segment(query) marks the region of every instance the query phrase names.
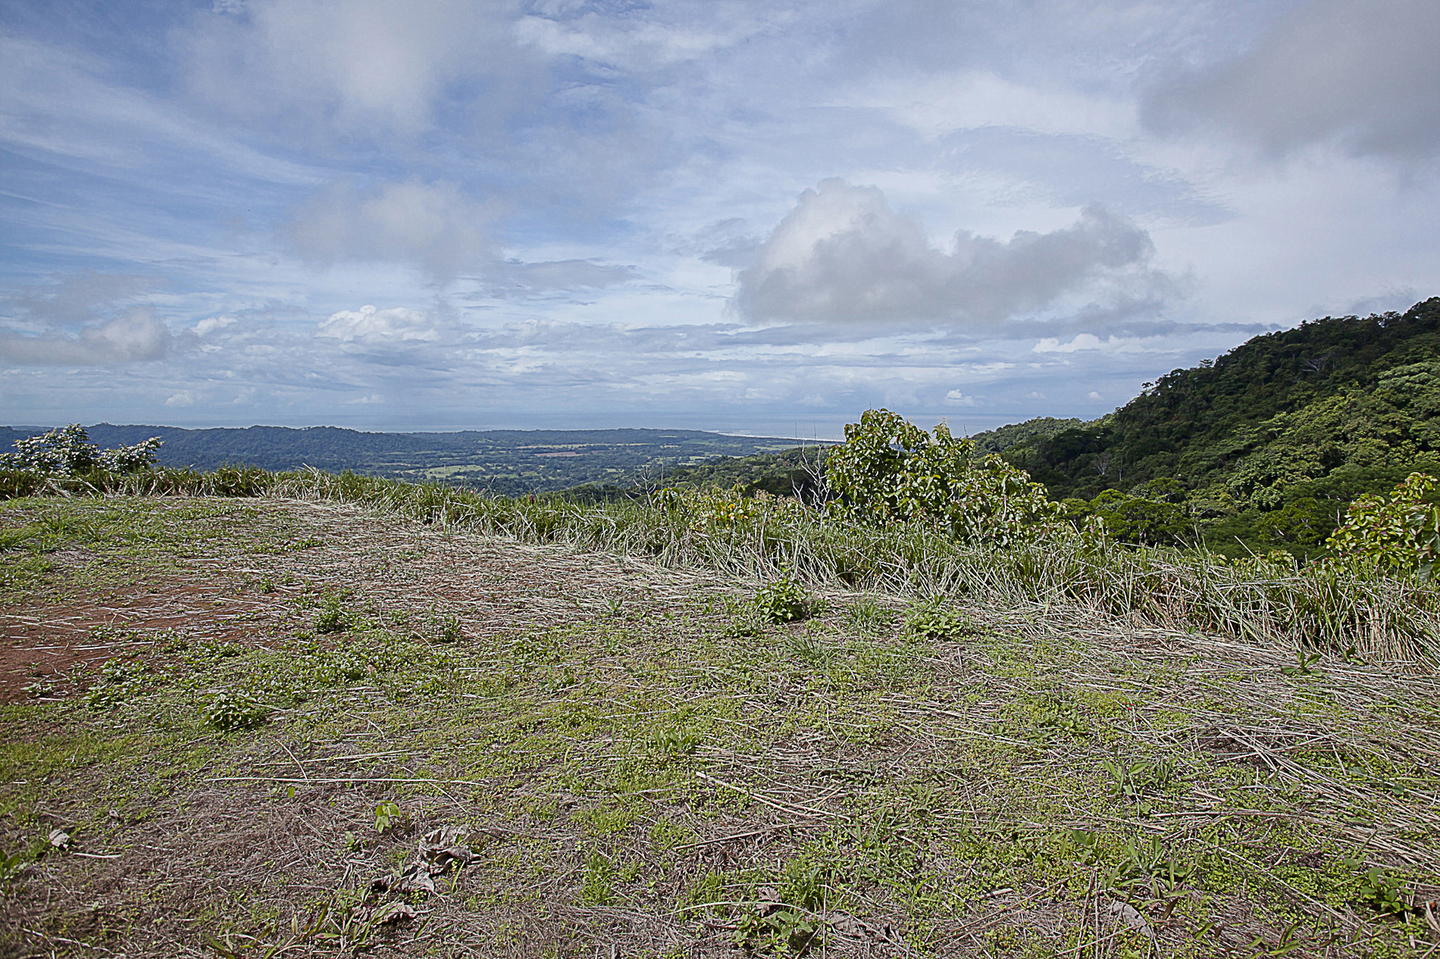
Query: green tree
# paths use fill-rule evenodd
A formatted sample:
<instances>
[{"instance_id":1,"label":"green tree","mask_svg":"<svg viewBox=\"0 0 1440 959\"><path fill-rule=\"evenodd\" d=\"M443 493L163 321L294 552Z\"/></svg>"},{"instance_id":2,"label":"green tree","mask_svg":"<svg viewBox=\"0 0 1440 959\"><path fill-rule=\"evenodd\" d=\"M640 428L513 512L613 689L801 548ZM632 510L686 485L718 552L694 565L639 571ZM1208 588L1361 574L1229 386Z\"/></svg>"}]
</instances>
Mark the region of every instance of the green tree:
<instances>
[{"instance_id":1,"label":"green tree","mask_svg":"<svg viewBox=\"0 0 1440 959\"><path fill-rule=\"evenodd\" d=\"M827 484L851 516L876 525L898 522L923 522L939 526L960 542L1001 547L1046 536L1073 535L1073 528L1064 519L1064 507L1049 499L1043 486L1030 481L1028 474L995 455L978 456L973 441L955 438L942 423L930 434L887 409L865 411L859 424L846 425L846 443L831 450L825 464Z\"/></svg>"}]
</instances>

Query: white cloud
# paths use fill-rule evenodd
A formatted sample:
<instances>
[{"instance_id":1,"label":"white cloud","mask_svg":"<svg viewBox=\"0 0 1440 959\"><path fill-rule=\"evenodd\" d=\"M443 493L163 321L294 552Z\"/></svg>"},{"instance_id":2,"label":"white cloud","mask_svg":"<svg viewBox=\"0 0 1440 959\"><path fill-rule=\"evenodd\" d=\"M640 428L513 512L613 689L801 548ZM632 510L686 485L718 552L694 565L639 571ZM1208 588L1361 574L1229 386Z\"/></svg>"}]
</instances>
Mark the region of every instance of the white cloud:
<instances>
[{"instance_id":1,"label":"white cloud","mask_svg":"<svg viewBox=\"0 0 1440 959\"><path fill-rule=\"evenodd\" d=\"M945 401L947 405L966 407L974 407L977 401L975 396L965 394L957 389L952 389L945 394Z\"/></svg>"},{"instance_id":2,"label":"white cloud","mask_svg":"<svg viewBox=\"0 0 1440 959\"><path fill-rule=\"evenodd\" d=\"M1062 344L1058 338L1045 338L1039 341L1033 348L1032 352L1039 353L1072 353L1082 350L1091 350L1100 349L1103 345L1099 338L1092 334L1082 332L1069 342Z\"/></svg>"},{"instance_id":3,"label":"white cloud","mask_svg":"<svg viewBox=\"0 0 1440 959\"><path fill-rule=\"evenodd\" d=\"M379 310L373 305L364 305L357 311L339 311L331 315L319 325L316 336L336 339L346 343L377 345L412 343L434 343L442 340L443 329L428 312L402 308Z\"/></svg>"},{"instance_id":4,"label":"white cloud","mask_svg":"<svg viewBox=\"0 0 1440 959\"><path fill-rule=\"evenodd\" d=\"M1090 391L1087 395L1087 399L1094 401L1098 401L1102 399L1101 394L1095 391Z\"/></svg>"},{"instance_id":5,"label":"white cloud","mask_svg":"<svg viewBox=\"0 0 1440 959\"><path fill-rule=\"evenodd\" d=\"M147 308L133 308L110 320L85 325L73 336L51 332L39 335L19 335L0 331L0 358L28 364L59 365L108 365L161 359L170 352L174 339L168 328Z\"/></svg>"},{"instance_id":6,"label":"white cloud","mask_svg":"<svg viewBox=\"0 0 1440 959\"><path fill-rule=\"evenodd\" d=\"M918 221L892 211L879 188L854 186L832 178L803 193L796 208L780 222L761 250L754 266L739 272L734 305L743 314L762 320L843 321L914 321L959 320L999 321L1045 308L1064 295L1085 292L1096 280L1126 279L1147 283L1154 279L1144 267L1154 248L1144 230L1096 205L1085 207L1075 225L1043 234L1020 230L1007 242L959 231L950 253L933 246Z\"/></svg>"},{"instance_id":7,"label":"white cloud","mask_svg":"<svg viewBox=\"0 0 1440 959\"><path fill-rule=\"evenodd\" d=\"M199 14L191 26L176 36L193 92L210 106L237 116L282 126L300 140L346 134L416 136L431 127L445 98L459 94L472 110L483 111L508 101L520 102L543 81L543 72L512 36L517 4L506 0L248 0L239 16L222 11Z\"/></svg>"},{"instance_id":8,"label":"white cloud","mask_svg":"<svg viewBox=\"0 0 1440 959\"><path fill-rule=\"evenodd\" d=\"M1153 336L1147 337L1110 335L1104 339L1090 333L1080 333L1067 342L1061 342L1059 338L1053 337L1042 338L1032 347L1031 352L1041 354L1051 353L1064 354L1099 351L1118 354L1159 353L1173 352L1174 346L1164 336Z\"/></svg>"},{"instance_id":9,"label":"white cloud","mask_svg":"<svg viewBox=\"0 0 1440 959\"><path fill-rule=\"evenodd\" d=\"M1155 85L1145 96L1140 117L1148 128L1164 134L1222 129L1275 153L1312 143L1338 138L1352 152L1402 157L1433 156L1440 148L1440 60L1434 53L1440 45L1440 5L1431 0L1314 0L1298 7L1251 49L1231 59L1198 68L1184 70Z\"/></svg>"},{"instance_id":10,"label":"white cloud","mask_svg":"<svg viewBox=\"0 0 1440 959\"><path fill-rule=\"evenodd\" d=\"M203 317L194 327L195 333L202 337L214 332L230 327L238 322L234 316L223 316Z\"/></svg>"},{"instance_id":11,"label":"white cloud","mask_svg":"<svg viewBox=\"0 0 1440 959\"><path fill-rule=\"evenodd\" d=\"M672 3L645 10L646 15L617 16L598 5L566 3L559 0L543 0L531 4L528 15L517 21L515 33L519 41L551 56L576 57L637 72L702 59L797 19L796 12L766 4L704 0L699 3Z\"/></svg>"},{"instance_id":12,"label":"white cloud","mask_svg":"<svg viewBox=\"0 0 1440 959\"><path fill-rule=\"evenodd\" d=\"M341 260L402 263L414 266L437 282L448 282L465 270L483 271L494 261L494 247L484 228L491 215L483 205L468 198L455 183L411 180L362 191L349 182L338 182L316 194L296 210L286 232L298 253L315 262L329 263Z\"/></svg>"},{"instance_id":13,"label":"white cloud","mask_svg":"<svg viewBox=\"0 0 1440 959\"><path fill-rule=\"evenodd\" d=\"M854 105L883 109L926 136L933 137L957 131L991 126L1016 127L1052 134L1127 136L1134 131L1134 112L1130 104L1118 97L1104 99L1052 87L1025 85L987 71L964 70L934 73L921 77L896 78L872 84L855 96Z\"/></svg>"}]
</instances>

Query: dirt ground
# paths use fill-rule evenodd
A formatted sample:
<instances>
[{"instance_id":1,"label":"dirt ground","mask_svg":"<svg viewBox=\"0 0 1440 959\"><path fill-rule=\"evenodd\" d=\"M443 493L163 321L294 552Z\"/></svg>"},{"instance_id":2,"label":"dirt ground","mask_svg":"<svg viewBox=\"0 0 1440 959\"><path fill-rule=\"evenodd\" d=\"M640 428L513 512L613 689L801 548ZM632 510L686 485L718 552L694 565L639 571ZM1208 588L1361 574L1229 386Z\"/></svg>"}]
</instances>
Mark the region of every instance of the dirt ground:
<instances>
[{"instance_id":1,"label":"dirt ground","mask_svg":"<svg viewBox=\"0 0 1440 959\"><path fill-rule=\"evenodd\" d=\"M90 524L30 556L0 594L0 705L8 742L0 753L0 955L263 957L354 954L419 956L1428 955L1440 954L1440 816L1436 804L1440 728L1433 682L1327 663L1301 679L1281 671L1294 654L1011 611L958 610L954 631L919 636L903 626L913 598L833 594L809 621L768 625L754 617L754 586L611 555L532 546L429 527L363 507L303 501L152 501L23 505L0 512L0 529L78 516ZM213 720L222 702L260 718L227 728Z\"/></svg>"}]
</instances>

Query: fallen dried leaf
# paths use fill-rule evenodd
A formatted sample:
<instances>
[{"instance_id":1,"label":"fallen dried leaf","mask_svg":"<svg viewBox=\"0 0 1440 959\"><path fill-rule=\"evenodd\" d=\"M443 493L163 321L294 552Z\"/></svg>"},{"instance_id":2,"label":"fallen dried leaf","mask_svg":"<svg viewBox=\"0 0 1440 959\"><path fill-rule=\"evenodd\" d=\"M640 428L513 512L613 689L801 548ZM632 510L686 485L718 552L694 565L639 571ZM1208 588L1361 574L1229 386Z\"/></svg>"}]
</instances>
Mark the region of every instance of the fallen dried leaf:
<instances>
[{"instance_id":1,"label":"fallen dried leaf","mask_svg":"<svg viewBox=\"0 0 1440 959\"><path fill-rule=\"evenodd\" d=\"M1128 903L1112 901L1107 906L1112 915L1120 919L1133 930L1144 933L1148 937L1154 938L1154 932L1146 918L1134 907Z\"/></svg>"}]
</instances>

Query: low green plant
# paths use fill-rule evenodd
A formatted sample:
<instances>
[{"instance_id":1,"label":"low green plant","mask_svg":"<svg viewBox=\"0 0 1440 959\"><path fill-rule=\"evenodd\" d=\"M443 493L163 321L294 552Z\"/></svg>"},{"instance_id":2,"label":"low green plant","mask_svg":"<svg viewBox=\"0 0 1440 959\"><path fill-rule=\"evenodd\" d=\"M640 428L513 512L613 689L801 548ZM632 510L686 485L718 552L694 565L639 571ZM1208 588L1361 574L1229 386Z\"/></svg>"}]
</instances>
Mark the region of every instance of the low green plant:
<instances>
[{"instance_id":1,"label":"low green plant","mask_svg":"<svg viewBox=\"0 0 1440 959\"><path fill-rule=\"evenodd\" d=\"M753 953L779 956L802 955L809 951L822 930L820 914L824 909L829 871L823 863L801 856L786 863L779 877L778 890L764 890L772 894L769 898L744 911L738 918L734 941Z\"/></svg>"},{"instance_id":2,"label":"low green plant","mask_svg":"<svg viewBox=\"0 0 1440 959\"><path fill-rule=\"evenodd\" d=\"M581 891L581 899L585 904L600 906L609 905L613 900L615 895L613 886L617 872L614 863L597 849L591 853L587 860L583 876Z\"/></svg>"},{"instance_id":3,"label":"low green plant","mask_svg":"<svg viewBox=\"0 0 1440 959\"><path fill-rule=\"evenodd\" d=\"M96 681L87 691L85 697L86 704L92 709L107 710L129 699L140 687L142 678L142 670L134 664L125 662L119 659L110 659L102 666Z\"/></svg>"},{"instance_id":4,"label":"low green plant","mask_svg":"<svg viewBox=\"0 0 1440 959\"><path fill-rule=\"evenodd\" d=\"M906 628L910 633L934 639L951 639L974 634L979 631L975 624L966 616L952 609L947 609L935 602L927 602L911 610L905 621Z\"/></svg>"},{"instance_id":5,"label":"low green plant","mask_svg":"<svg viewBox=\"0 0 1440 959\"><path fill-rule=\"evenodd\" d=\"M1357 871L1364 869L1360 880L1359 901L1385 915L1403 916L1415 911L1414 905L1407 900L1404 891L1404 877L1396 870L1383 866L1367 866L1360 859L1345 859L1342 864Z\"/></svg>"},{"instance_id":6,"label":"low green plant","mask_svg":"<svg viewBox=\"0 0 1440 959\"><path fill-rule=\"evenodd\" d=\"M1175 778L1178 766L1173 758L1163 757L1150 762L1145 761L1127 762L1122 759L1111 760L1107 759L1101 761L1102 768L1109 773L1113 781L1111 788L1116 795L1131 800L1139 799L1148 792L1165 787Z\"/></svg>"},{"instance_id":7,"label":"low green plant","mask_svg":"<svg viewBox=\"0 0 1440 959\"><path fill-rule=\"evenodd\" d=\"M0 858L0 882L5 882L14 877L29 860L29 856L25 850L18 850Z\"/></svg>"},{"instance_id":8,"label":"low green plant","mask_svg":"<svg viewBox=\"0 0 1440 959\"><path fill-rule=\"evenodd\" d=\"M231 691L225 691L216 694L202 712L202 721L209 727L224 732L252 729L267 722L271 714L270 708L245 695Z\"/></svg>"},{"instance_id":9,"label":"low green plant","mask_svg":"<svg viewBox=\"0 0 1440 959\"><path fill-rule=\"evenodd\" d=\"M374 817L375 830L379 833L384 834L398 828L403 823L403 814L398 804L390 800L383 800L375 806Z\"/></svg>"},{"instance_id":10,"label":"low green plant","mask_svg":"<svg viewBox=\"0 0 1440 959\"><path fill-rule=\"evenodd\" d=\"M805 954L820 930L815 918L806 912L792 907L781 906L749 910L739 916L733 940L753 954L787 956Z\"/></svg>"},{"instance_id":11,"label":"low green plant","mask_svg":"<svg viewBox=\"0 0 1440 959\"><path fill-rule=\"evenodd\" d=\"M1198 871L1193 864L1173 857L1161 839L1152 836L1145 839L1126 838L1116 847L1103 843L1098 835L1087 830L1071 829L1067 841L1082 863L1095 863L1099 868L1099 878L1102 886L1128 891L1137 886L1149 886L1150 893L1158 895L1195 876Z\"/></svg>"},{"instance_id":12,"label":"low green plant","mask_svg":"<svg viewBox=\"0 0 1440 959\"><path fill-rule=\"evenodd\" d=\"M348 628L349 618L340 596L328 593L322 598L320 607L315 616L314 629L317 634L325 634L339 632Z\"/></svg>"},{"instance_id":13,"label":"low green plant","mask_svg":"<svg viewBox=\"0 0 1440 959\"><path fill-rule=\"evenodd\" d=\"M1297 650L1297 663L1280 667L1281 674L1293 677L1310 675L1316 672L1315 665L1322 658L1320 653L1307 653L1303 650Z\"/></svg>"},{"instance_id":14,"label":"low green plant","mask_svg":"<svg viewBox=\"0 0 1440 959\"><path fill-rule=\"evenodd\" d=\"M1075 703L1064 697L1047 695L1034 706L1032 717L1033 728L1030 735L1043 739L1054 739L1059 737L1084 738L1089 735L1089 727L1083 714Z\"/></svg>"},{"instance_id":15,"label":"low green plant","mask_svg":"<svg viewBox=\"0 0 1440 959\"><path fill-rule=\"evenodd\" d=\"M754 603L763 619L773 623L786 623L809 618L819 611L821 603L797 582L788 576L782 576L758 588Z\"/></svg>"},{"instance_id":16,"label":"low green plant","mask_svg":"<svg viewBox=\"0 0 1440 959\"><path fill-rule=\"evenodd\" d=\"M892 612L874 596L867 596L856 600L850 604L846 611L846 618L853 627L866 632L873 632L884 628L890 624L893 618Z\"/></svg>"},{"instance_id":17,"label":"low green plant","mask_svg":"<svg viewBox=\"0 0 1440 959\"><path fill-rule=\"evenodd\" d=\"M463 638L463 630L459 616L454 614L438 614L432 609L429 619L429 627L428 631L431 639L436 642L448 644L457 642Z\"/></svg>"}]
</instances>

